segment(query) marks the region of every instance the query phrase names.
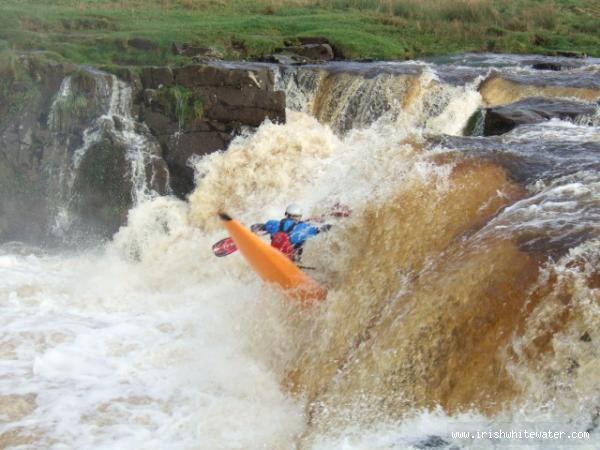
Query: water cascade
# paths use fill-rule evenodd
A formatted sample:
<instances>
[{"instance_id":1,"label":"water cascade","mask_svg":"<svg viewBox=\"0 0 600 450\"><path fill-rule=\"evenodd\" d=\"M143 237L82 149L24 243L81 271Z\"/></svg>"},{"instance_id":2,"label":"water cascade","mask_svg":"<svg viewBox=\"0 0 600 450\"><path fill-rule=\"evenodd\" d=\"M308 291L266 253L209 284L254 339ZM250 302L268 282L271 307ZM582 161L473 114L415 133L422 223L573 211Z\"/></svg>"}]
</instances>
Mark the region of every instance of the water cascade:
<instances>
[{"instance_id":1,"label":"water cascade","mask_svg":"<svg viewBox=\"0 0 600 450\"><path fill-rule=\"evenodd\" d=\"M529 69L520 55L464 55L461 60L397 63L334 63L319 66L275 67L277 85L287 93L287 124L264 122L255 133L237 137L225 152L212 153L195 162L197 188L187 201L153 194L144 173L153 154L138 125L128 119L130 90L112 77L112 94L119 98L109 115L113 132L127 144L134 204L124 225L107 245L75 254L50 254L13 243L0 246L0 409L7 420L0 437L3 446L104 448L237 449L320 449L515 448L515 441L492 439L469 440L451 436L454 431L524 430L587 431L580 448L592 448L599 438L600 356L596 341L600 340L600 134L596 113L576 120L556 117L516 124L512 130L490 137L482 124L470 137L463 134L470 120L488 120L495 106L532 97L575 100L598 111L598 60L561 73ZM215 214L222 209L248 224L279 216L290 201L302 201L309 217L323 216L337 202L352 207L350 218L326 218L334 227L307 242L302 263L317 268L312 275L330 289L327 300L309 311L287 301L280 292L261 283L238 254L216 260L209 246L225 235ZM520 448L567 448L564 441L533 439Z\"/></svg>"},{"instance_id":2,"label":"water cascade","mask_svg":"<svg viewBox=\"0 0 600 450\"><path fill-rule=\"evenodd\" d=\"M78 179L81 175L80 168L89 156L90 149L100 152L98 146L107 140L115 147L122 147L127 166L124 173L130 186L130 199L124 199L127 204L138 204L155 196L163 189L157 181L157 177L167 177L161 182L168 187L168 172L159 163L160 147L145 125L135 121L131 114L132 108L132 88L126 83L113 75L90 71L85 73L93 86L82 93L74 92L72 86L72 76L65 77L49 111L48 122L49 128L56 133L57 147L61 144L65 150L63 158L48 167L51 176L53 172L59 173L51 185L53 199L54 219L51 228L52 233L67 240L78 220L77 205L80 194L77 184L87 183ZM78 102L82 103L82 107L91 116L87 125L82 131L80 144L73 150L69 150L69 143L65 141L65 134L78 118L72 115L83 113L72 106Z\"/></svg>"}]
</instances>

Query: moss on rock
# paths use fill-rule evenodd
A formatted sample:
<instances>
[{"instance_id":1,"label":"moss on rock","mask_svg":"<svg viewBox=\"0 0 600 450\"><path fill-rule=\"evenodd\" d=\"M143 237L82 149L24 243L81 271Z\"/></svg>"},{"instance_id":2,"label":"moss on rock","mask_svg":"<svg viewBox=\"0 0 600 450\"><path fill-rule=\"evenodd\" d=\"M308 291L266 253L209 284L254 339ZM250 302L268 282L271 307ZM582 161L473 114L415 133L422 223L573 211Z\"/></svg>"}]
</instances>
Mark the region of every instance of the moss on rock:
<instances>
[{"instance_id":1,"label":"moss on rock","mask_svg":"<svg viewBox=\"0 0 600 450\"><path fill-rule=\"evenodd\" d=\"M102 107L103 96L101 84L102 84L98 78L86 70L80 69L71 76L70 88L68 92L63 94L59 93L54 97L49 117L48 126L53 132L69 133L81 128L91 120L99 115Z\"/></svg>"},{"instance_id":2,"label":"moss on rock","mask_svg":"<svg viewBox=\"0 0 600 450\"><path fill-rule=\"evenodd\" d=\"M14 53L10 50L5 50L0 52L0 130L2 130L11 117L20 114L26 109L33 110L37 109L42 97L40 90L35 84L30 75L24 66Z\"/></svg>"},{"instance_id":3,"label":"moss on rock","mask_svg":"<svg viewBox=\"0 0 600 450\"><path fill-rule=\"evenodd\" d=\"M153 101L157 103L165 114L179 123L179 127L182 128L186 125L203 119L204 115L204 102L199 98L195 97L192 91L187 87L180 85L173 85L157 89Z\"/></svg>"},{"instance_id":4,"label":"moss on rock","mask_svg":"<svg viewBox=\"0 0 600 450\"><path fill-rule=\"evenodd\" d=\"M131 191L132 187L129 175L129 166L124 145L107 137L91 147L87 152L80 165L74 187L76 194L75 208L85 227L97 233L109 236L113 234L125 220L128 211L132 204Z\"/></svg>"}]
</instances>

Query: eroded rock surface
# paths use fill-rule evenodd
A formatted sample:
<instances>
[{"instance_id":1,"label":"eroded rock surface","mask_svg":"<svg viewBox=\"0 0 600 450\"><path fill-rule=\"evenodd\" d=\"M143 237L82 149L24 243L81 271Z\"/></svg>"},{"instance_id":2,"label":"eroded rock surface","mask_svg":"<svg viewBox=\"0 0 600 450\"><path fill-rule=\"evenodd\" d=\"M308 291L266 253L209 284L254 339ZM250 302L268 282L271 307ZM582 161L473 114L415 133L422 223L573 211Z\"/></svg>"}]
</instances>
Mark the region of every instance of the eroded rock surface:
<instances>
[{"instance_id":1,"label":"eroded rock surface","mask_svg":"<svg viewBox=\"0 0 600 450\"><path fill-rule=\"evenodd\" d=\"M200 156L220 150L225 150L233 138L245 128L255 128L267 119L277 122L285 122L285 92L274 91L273 74L267 67L243 69L207 64L199 64L181 68L149 67L144 69L141 76L144 89L143 96L142 118L159 141L171 174L171 186L175 194L183 197L191 192L194 186L193 171L189 163L191 156Z\"/></svg>"}]
</instances>

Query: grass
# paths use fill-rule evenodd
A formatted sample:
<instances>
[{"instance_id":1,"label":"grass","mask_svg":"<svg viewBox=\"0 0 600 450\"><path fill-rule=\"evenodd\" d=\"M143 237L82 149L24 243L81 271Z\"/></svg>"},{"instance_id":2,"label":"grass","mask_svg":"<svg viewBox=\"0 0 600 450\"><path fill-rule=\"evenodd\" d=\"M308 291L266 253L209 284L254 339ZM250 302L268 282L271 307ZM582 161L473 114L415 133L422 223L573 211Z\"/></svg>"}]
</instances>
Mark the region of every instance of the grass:
<instances>
[{"instance_id":1,"label":"grass","mask_svg":"<svg viewBox=\"0 0 600 450\"><path fill-rule=\"evenodd\" d=\"M45 50L72 62L99 65L181 64L188 62L187 58L175 55L170 50L171 42L184 41L215 48L228 58L254 58L267 55L287 40L302 36L326 36L347 58L404 59L466 51L488 51L522 53L546 53L561 50L575 50L600 57L600 5L597 0L230 0L45 0L3 0L0 6L0 47L10 47L17 50ZM151 50L138 50L127 43L133 37L150 39L156 46Z\"/></svg>"},{"instance_id":2,"label":"grass","mask_svg":"<svg viewBox=\"0 0 600 450\"><path fill-rule=\"evenodd\" d=\"M99 112L99 103L93 99L91 93L95 91L96 85L96 80L90 73L83 70L80 70L71 75L71 87L68 93L64 96L56 95L53 99L48 120L48 124L51 131L66 133L73 131L81 124L97 116Z\"/></svg>"},{"instance_id":3,"label":"grass","mask_svg":"<svg viewBox=\"0 0 600 450\"><path fill-rule=\"evenodd\" d=\"M164 87L157 91L157 101L162 105L166 113L177 120L180 128L189 123L196 121L202 120L204 112L204 106L201 100L194 97L193 93L186 87L179 85Z\"/></svg>"}]
</instances>

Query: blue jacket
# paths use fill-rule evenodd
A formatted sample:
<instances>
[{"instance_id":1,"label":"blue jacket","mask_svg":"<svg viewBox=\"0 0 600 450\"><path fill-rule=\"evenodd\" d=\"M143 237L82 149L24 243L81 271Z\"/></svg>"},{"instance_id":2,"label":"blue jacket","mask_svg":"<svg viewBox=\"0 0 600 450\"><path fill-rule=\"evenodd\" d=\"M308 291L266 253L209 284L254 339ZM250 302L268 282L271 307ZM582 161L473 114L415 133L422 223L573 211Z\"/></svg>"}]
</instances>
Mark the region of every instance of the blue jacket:
<instances>
[{"instance_id":1,"label":"blue jacket","mask_svg":"<svg viewBox=\"0 0 600 450\"><path fill-rule=\"evenodd\" d=\"M285 218L282 231L287 232L291 229L293 224L298 223L289 234L290 241L292 245L297 246L302 245L309 237L317 235L320 229L306 222L297 222L289 218ZM272 238L279 230L280 232L280 220L269 220L264 225L264 230L268 232Z\"/></svg>"}]
</instances>

